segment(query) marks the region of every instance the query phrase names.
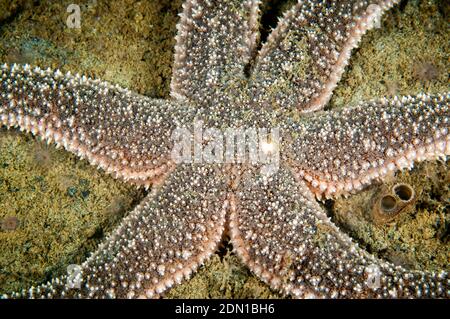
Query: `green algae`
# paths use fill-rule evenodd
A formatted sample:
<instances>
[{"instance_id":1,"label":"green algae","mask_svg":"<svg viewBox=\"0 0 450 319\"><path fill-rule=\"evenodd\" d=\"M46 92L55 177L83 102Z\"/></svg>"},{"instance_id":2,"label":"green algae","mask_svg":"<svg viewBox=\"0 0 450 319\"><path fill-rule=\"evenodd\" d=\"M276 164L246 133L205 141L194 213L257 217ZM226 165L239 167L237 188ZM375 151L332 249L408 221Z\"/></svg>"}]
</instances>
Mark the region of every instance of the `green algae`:
<instances>
[{"instance_id":1,"label":"green algae","mask_svg":"<svg viewBox=\"0 0 450 319\"><path fill-rule=\"evenodd\" d=\"M348 199L339 198L334 204L333 211L333 219L355 239L370 252L382 258L411 269L426 269L430 270L447 269L450 259L449 233L450 215L448 209L450 205L450 174L448 170L448 163L436 162L418 164L410 171L401 171L389 177L379 184L372 186ZM413 204L413 209L402 212L391 222L379 225L372 222L371 214L374 204L372 199L399 183L405 183L411 186L415 192L415 200Z\"/></svg>"},{"instance_id":2,"label":"green algae","mask_svg":"<svg viewBox=\"0 0 450 319\"><path fill-rule=\"evenodd\" d=\"M225 251L225 255L214 254L199 270L188 282L174 287L164 296L168 298L234 298L243 299L262 298L270 299L282 297L279 294L271 290L251 273L246 267L243 267L237 256L230 252L229 246Z\"/></svg>"},{"instance_id":3,"label":"green algae","mask_svg":"<svg viewBox=\"0 0 450 319\"><path fill-rule=\"evenodd\" d=\"M445 92L449 89L448 78L449 66L448 53L450 49L450 43L447 18L448 13L440 1L407 1L403 4L395 7L384 16L380 28L371 30L363 37L360 47L354 51L351 61L333 95L329 107L342 107L356 104L361 101L387 96L402 95L413 95L422 92L432 93Z\"/></svg>"},{"instance_id":4,"label":"green algae","mask_svg":"<svg viewBox=\"0 0 450 319\"><path fill-rule=\"evenodd\" d=\"M13 63L28 63L40 66L59 68L63 71L77 72L110 81L143 94L159 97L168 96L171 72L176 20L181 1L141 1L123 0L112 3L105 1L86 1L81 5L81 29L67 28L66 21L68 14L65 9L74 1L41 2L28 10L22 11L15 20L2 26L1 35L0 54L2 62ZM32 41L47 43L46 47L33 47Z\"/></svg>"},{"instance_id":5,"label":"green algae","mask_svg":"<svg viewBox=\"0 0 450 319\"><path fill-rule=\"evenodd\" d=\"M0 23L4 20L10 19L12 17L20 10L21 10L26 3L26 0L0 0Z\"/></svg>"},{"instance_id":6,"label":"green algae","mask_svg":"<svg viewBox=\"0 0 450 319\"><path fill-rule=\"evenodd\" d=\"M27 135L0 131L0 155L8 164L7 168L0 165L0 220L14 215L20 221L16 230L0 232L0 293L17 290L48 279L64 271L68 264L81 262L96 246L106 233L119 223L121 218L143 195L132 187L114 180L71 155L46 146ZM127 87L135 91L155 97L168 97L176 22L182 1L142 1L122 0L111 2L90 0L81 3L82 17L81 30L69 29L65 24L67 6L73 1L45 2L22 5L27 1L14 1L15 6L7 7L8 2L0 0L0 12L6 12L0 19L0 62L25 63L85 74ZM447 9L438 1L408 1L384 16L381 29L372 30L364 37L360 48L355 51L349 65L330 102L330 107L342 107L365 99L394 94L413 94L421 91L436 92L448 90L448 35L446 23ZM428 171L438 172L432 182L425 179L415 185L424 189L416 211L398 220L395 225L376 227L368 222L363 211L371 197L363 192L348 199L341 199L331 206L330 214L338 224L364 246L381 257L409 266L424 269L448 268L448 203L440 190L446 187L448 196L448 165L424 163L423 169L400 174L391 179L390 183L398 182L404 174L419 180ZM280 298L250 272L227 247L224 252L215 254L190 280L170 290L165 296L172 298ZM263 33L267 34L275 19L292 1L273 1L264 4ZM404 247L415 247L416 254L398 254ZM355 207L352 214L345 214L337 207ZM431 226L439 221L439 228Z\"/></svg>"}]
</instances>

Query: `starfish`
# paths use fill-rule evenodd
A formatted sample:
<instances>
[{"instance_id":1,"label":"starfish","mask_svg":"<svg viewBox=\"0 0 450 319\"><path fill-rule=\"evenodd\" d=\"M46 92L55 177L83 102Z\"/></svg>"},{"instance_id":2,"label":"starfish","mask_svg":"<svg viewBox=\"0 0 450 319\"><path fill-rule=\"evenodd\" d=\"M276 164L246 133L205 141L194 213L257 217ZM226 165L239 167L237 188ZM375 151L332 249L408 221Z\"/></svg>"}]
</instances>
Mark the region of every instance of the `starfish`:
<instances>
[{"instance_id":1,"label":"starfish","mask_svg":"<svg viewBox=\"0 0 450 319\"><path fill-rule=\"evenodd\" d=\"M79 287L70 286L70 275L54 278L50 282L5 297L86 298L155 298L188 277L214 253L224 236L228 235L236 253L250 270L274 289L294 297L334 297L338 298L391 297L449 297L449 280L447 271L431 272L405 269L371 255L333 224L317 200L351 194L399 169L411 168L414 162L444 158L450 154L449 130L449 93L388 98L362 102L353 107L329 111L323 111L343 73L351 54L365 32L375 26L383 14L395 4L393 0L300 1L286 13L259 50L259 1L255 0L186 0L178 26L170 100L153 99L98 80L25 65L1 65L0 123L9 128L17 127L64 148L114 176L136 185L151 188L151 192L81 266L76 278ZM242 159L224 158L220 142L226 132L237 132L243 128L278 129L281 138L261 138L257 154L275 161L263 162L250 157ZM181 132L179 137L192 147L181 161L173 154L178 144L173 132ZM289 116L294 112L300 113L299 120ZM198 133L199 126L207 129Z\"/></svg>"}]
</instances>

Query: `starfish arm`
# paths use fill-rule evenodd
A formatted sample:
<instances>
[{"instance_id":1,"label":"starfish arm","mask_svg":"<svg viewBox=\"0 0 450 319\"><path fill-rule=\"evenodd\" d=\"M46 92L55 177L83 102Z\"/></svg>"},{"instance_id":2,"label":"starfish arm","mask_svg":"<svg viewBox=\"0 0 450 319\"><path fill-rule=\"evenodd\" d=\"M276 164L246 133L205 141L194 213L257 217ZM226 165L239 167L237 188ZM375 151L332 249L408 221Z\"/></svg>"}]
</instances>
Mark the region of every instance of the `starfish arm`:
<instances>
[{"instance_id":1,"label":"starfish arm","mask_svg":"<svg viewBox=\"0 0 450 319\"><path fill-rule=\"evenodd\" d=\"M151 99L107 83L68 74L64 75L58 71L44 70L16 65L11 66L3 65L0 69L0 125L19 128L65 148L112 174L137 184L147 186L160 178L174 166L170 156L172 146L171 135L174 128L189 122L194 117L192 109L162 100Z\"/></svg>"},{"instance_id":2,"label":"starfish arm","mask_svg":"<svg viewBox=\"0 0 450 319\"><path fill-rule=\"evenodd\" d=\"M13 294L8 297L53 298L150 298L155 297L186 278L216 250L224 232L227 201L226 185L222 178L224 174L217 174L219 168L211 166L178 165L176 169L155 192L151 194L124 219L118 229L108 237L82 265L78 277L69 277L72 284L79 280L79 289L67 286L68 276L56 278L46 284L32 288L19 294Z\"/></svg>"},{"instance_id":3,"label":"starfish arm","mask_svg":"<svg viewBox=\"0 0 450 319\"><path fill-rule=\"evenodd\" d=\"M289 10L279 22L277 27L272 31L257 57L252 75L253 89L253 98L257 104L262 104L267 107L296 108L303 112L309 112L322 109L326 105L343 73L345 66L348 64L352 49L356 47L364 34L378 23L382 14L396 3L396 0L375 0L369 1L361 0L333 1L300 1Z\"/></svg>"},{"instance_id":4,"label":"starfish arm","mask_svg":"<svg viewBox=\"0 0 450 319\"><path fill-rule=\"evenodd\" d=\"M448 274L444 271L436 273L407 270L378 259L362 250L346 235L341 232L329 219L320 205L314 200L314 196L303 182L298 183L288 169L281 167L279 171L268 179L253 175L238 189L230 200L231 213L230 218L230 237L236 251L246 265L258 276L273 288L296 297L371 298L406 297L448 297Z\"/></svg>"},{"instance_id":5,"label":"starfish arm","mask_svg":"<svg viewBox=\"0 0 450 319\"><path fill-rule=\"evenodd\" d=\"M293 168L298 179L304 180L317 196L333 197L359 190L373 179L378 179L398 169L411 168L414 162L442 158L450 154L450 138L449 134L450 118L450 93L445 94L410 96L367 102L351 108L315 114L304 121L294 125L293 134L290 138L292 144L288 143L287 160Z\"/></svg>"},{"instance_id":6,"label":"starfish arm","mask_svg":"<svg viewBox=\"0 0 450 319\"><path fill-rule=\"evenodd\" d=\"M175 57L171 87L171 94L175 99L182 100L186 99L192 102L209 101L214 95L221 94L225 87L233 84L233 80L244 77L244 68L251 58L255 50L258 37L259 0L247 0L243 1L235 0L216 1L200 0L188 0L183 5L180 21L177 27L178 31L176 38Z\"/></svg>"}]
</instances>

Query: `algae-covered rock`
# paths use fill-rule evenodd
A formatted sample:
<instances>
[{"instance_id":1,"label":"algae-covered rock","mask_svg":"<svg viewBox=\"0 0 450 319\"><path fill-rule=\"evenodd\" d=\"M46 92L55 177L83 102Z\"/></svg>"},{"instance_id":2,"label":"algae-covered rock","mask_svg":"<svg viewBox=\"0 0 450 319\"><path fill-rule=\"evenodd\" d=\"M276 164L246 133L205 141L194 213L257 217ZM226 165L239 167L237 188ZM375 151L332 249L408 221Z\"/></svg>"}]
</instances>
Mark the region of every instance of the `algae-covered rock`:
<instances>
[{"instance_id":1,"label":"algae-covered rock","mask_svg":"<svg viewBox=\"0 0 450 319\"><path fill-rule=\"evenodd\" d=\"M244 267L237 256L230 252L230 246L221 253L214 254L210 260L186 283L176 286L167 293L164 297L171 298L236 298L240 299L255 298L263 298L267 299L280 298L281 295L271 290L263 283L259 279L252 275L248 269Z\"/></svg>"},{"instance_id":2,"label":"algae-covered rock","mask_svg":"<svg viewBox=\"0 0 450 319\"><path fill-rule=\"evenodd\" d=\"M389 177L382 183L376 184L347 199L341 198L334 203L333 210L333 219L364 247L379 257L411 269L435 270L448 268L448 264L450 257L449 232L450 218L449 208L450 202L450 175L447 162L419 163L412 171L401 171ZM401 183L414 189L415 200L411 202L412 206L402 211L392 220L381 223L374 222L373 213L375 205L374 201L379 199L379 194L392 194L393 187Z\"/></svg>"},{"instance_id":3,"label":"algae-covered rock","mask_svg":"<svg viewBox=\"0 0 450 319\"><path fill-rule=\"evenodd\" d=\"M40 283L65 271L67 265L81 262L134 205L144 196L144 192L106 175L66 152L44 144L29 135L2 129L0 136L0 293L9 292ZM81 29L73 29L66 26L67 8L73 1L0 1L0 62L29 64L75 72L103 79L153 97L168 97L174 41L181 0L144 1L124 0L112 1L88 0L80 2L81 14ZM437 1L405 1L384 16L380 29L372 30L364 37L360 48L356 49L345 74L328 107L342 107L366 99L387 95L448 91L449 49L449 35L447 26L448 6ZM407 182L414 186L418 197L414 209L391 224L376 226L367 217L371 197L377 190L377 185L347 199L340 199L329 205L332 218L362 245L381 257L406 266L424 269L448 268L449 174L448 163L423 163L412 171L398 173L385 183ZM250 273L228 247L213 256L192 278L168 292L166 297L201 298L265 298L280 297ZM276 16L293 1L272 0L264 4L263 29L265 34L276 24Z\"/></svg>"},{"instance_id":4,"label":"algae-covered rock","mask_svg":"<svg viewBox=\"0 0 450 319\"><path fill-rule=\"evenodd\" d=\"M27 4L27 0L0 0L0 23L5 20L10 19Z\"/></svg>"},{"instance_id":5,"label":"algae-covered rock","mask_svg":"<svg viewBox=\"0 0 450 319\"><path fill-rule=\"evenodd\" d=\"M68 264L80 264L98 244L106 233L110 231L135 204L142 196L142 192L130 185L117 181L101 173L84 161L80 161L73 155L36 140L30 136L8 131L0 130L0 221L2 226L0 230L0 293L17 290L40 282L64 271Z\"/></svg>"},{"instance_id":6,"label":"algae-covered rock","mask_svg":"<svg viewBox=\"0 0 450 319\"><path fill-rule=\"evenodd\" d=\"M450 46L447 18L449 13L449 8L444 1L421 1L412 0L404 1L385 14L380 28L371 29L363 38L360 47L354 51L351 61L330 102L330 107L341 107L355 104L361 101L384 96L405 95L412 95L422 92L435 93L448 91L448 77L449 67L448 54Z\"/></svg>"}]
</instances>

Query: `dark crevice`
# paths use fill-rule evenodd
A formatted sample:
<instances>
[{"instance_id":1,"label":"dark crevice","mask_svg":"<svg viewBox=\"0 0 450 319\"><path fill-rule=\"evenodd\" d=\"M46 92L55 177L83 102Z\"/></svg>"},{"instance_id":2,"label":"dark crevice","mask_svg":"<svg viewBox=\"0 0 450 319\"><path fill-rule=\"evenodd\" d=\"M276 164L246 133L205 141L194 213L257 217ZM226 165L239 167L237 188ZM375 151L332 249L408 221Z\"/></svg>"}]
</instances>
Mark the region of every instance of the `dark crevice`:
<instances>
[{"instance_id":1,"label":"dark crevice","mask_svg":"<svg viewBox=\"0 0 450 319\"><path fill-rule=\"evenodd\" d=\"M284 11L288 10L296 1L290 0L269 0L263 2L260 6L260 20L259 29L260 37L255 50L254 55L249 63L245 66L244 71L245 75L249 78L251 71L252 67L257 54L263 45L266 41L270 33L277 25L278 21L282 16Z\"/></svg>"},{"instance_id":2,"label":"dark crevice","mask_svg":"<svg viewBox=\"0 0 450 319\"><path fill-rule=\"evenodd\" d=\"M405 9L409 1L410 0L402 0L398 5L398 7L400 11L400 12L404 12Z\"/></svg>"},{"instance_id":3,"label":"dark crevice","mask_svg":"<svg viewBox=\"0 0 450 319\"><path fill-rule=\"evenodd\" d=\"M262 45L266 40L272 29L276 27L278 22L279 18L282 17L284 11L288 9L291 6L287 5L291 2L294 3L293 1L285 0L270 0L264 2L261 6L261 11L260 26L259 30L260 34L260 42L258 45L258 49L260 49Z\"/></svg>"},{"instance_id":4,"label":"dark crevice","mask_svg":"<svg viewBox=\"0 0 450 319\"><path fill-rule=\"evenodd\" d=\"M439 12L443 17L445 21L448 21L450 13L450 1L443 1L438 3L438 8Z\"/></svg>"}]
</instances>

